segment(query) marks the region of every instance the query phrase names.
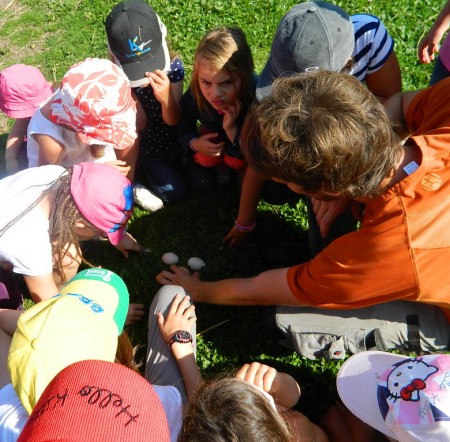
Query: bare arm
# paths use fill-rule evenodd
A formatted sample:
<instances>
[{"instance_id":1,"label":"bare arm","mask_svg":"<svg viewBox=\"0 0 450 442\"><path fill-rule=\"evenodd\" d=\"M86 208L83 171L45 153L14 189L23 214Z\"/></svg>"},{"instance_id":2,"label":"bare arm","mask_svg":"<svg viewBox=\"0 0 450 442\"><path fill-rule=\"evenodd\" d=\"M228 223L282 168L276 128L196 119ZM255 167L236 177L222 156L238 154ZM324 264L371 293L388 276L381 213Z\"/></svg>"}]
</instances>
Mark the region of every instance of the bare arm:
<instances>
[{"instance_id":1,"label":"bare arm","mask_svg":"<svg viewBox=\"0 0 450 442\"><path fill-rule=\"evenodd\" d=\"M61 164L65 154L64 146L53 138L47 135L43 134L32 134L39 146L39 150L38 163L39 166L43 165L54 164Z\"/></svg>"},{"instance_id":2,"label":"bare arm","mask_svg":"<svg viewBox=\"0 0 450 442\"><path fill-rule=\"evenodd\" d=\"M366 84L370 91L382 101L401 91L402 87L400 67L394 50L380 69L366 77Z\"/></svg>"},{"instance_id":3,"label":"bare arm","mask_svg":"<svg viewBox=\"0 0 450 442\"><path fill-rule=\"evenodd\" d=\"M20 118L15 121L14 125L9 134L6 142L5 159L5 166L7 174L12 174L18 171L19 167L19 164L17 156L20 149L23 143L25 137L27 133L27 129L30 119L28 118Z\"/></svg>"},{"instance_id":4,"label":"bare arm","mask_svg":"<svg viewBox=\"0 0 450 442\"><path fill-rule=\"evenodd\" d=\"M256 219L258 203L260 199L264 183L264 179L253 169L250 167L246 167L241 189L239 209L237 217L237 222L244 226L250 226L254 224ZM248 232L242 232L237 229L235 225L225 237L224 240L228 242L231 247L238 245L245 241L248 236Z\"/></svg>"},{"instance_id":5,"label":"bare arm","mask_svg":"<svg viewBox=\"0 0 450 442\"><path fill-rule=\"evenodd\" d=\"M39 276L34 276L24 275L24 279L27 285L27 287L34 302L42 301L50 298L58 294L59 290L55 282L52 273L47 275Z\"/></svg>"},{"instance_id":6,"label":"bare arm","mask_svg":"<svg viewBox=\"0 0 450 442\"><path fill-rule=\"evenodd\" d=\"M420 91L407 92L399 93L394 95L387 100L383 104L387 113L394 125L396 125L398 134L403 138L407 137L411 132L410 128L406 127L405 119L409 106L411 102L414 98Z\"/></svg>"},{"instance_id":7,"label":"bare arm","mask_svg":"<svg viewBox=\"0 0 450 442\"><path fill-rule=\"evenodd\" d=\"M418 58L421 63L429 64L432 60L436 59L434 54L439 51L439 44L444 34L448 29L450 21L450 1L447 1L438 16L435 22L428 32L423 36L418 45Z\"/></svg>"},{"instance_id":8,"label":"bare arm","mask_svg":"<svg viewBox=\"0 0 450 442\"><path fill-rule=\"evenodd\" d=\"M273 396L275 403L285 409L289 409L296 405L300 397L301 392L300 387L294 378L286 373L278 372L275 368L256 362L243 365L236 374L236 378L246 381L259 387L268 393Z\"/></svg>"},{"instance_id":9,"label":"bare arm","mask_svg":"<svg viewBox=\"0 0 450 442\"><path fill-rule=\"evenodd\" d=\"M115 153L118 160L124 161L130 168L129 173L128 171L127 178L131 181L135 180L134 179L135 170L139 151L139 140L140 139L136 138L135 142L127 147L123 149L115 149Z\"/></svg>"},{"instance_id":10,"label":"bare arm","mask_svg":"<svg viewBox=\"0 0 450 442\"><path fill-rule=\"evenodd\" d=\"M163 271L157 276L157 280L161 285L173 284L182 286L186 291L190 293L195 302L226 305L302 305L292 293L289 287L287 276L287 268L269 270L251 278L237 278L221 280L214 282L201 281L197 273L191 275L188 270L183 268L172 265L169 271Z\"/></svg>"},{"instance_id":11,"label":"bare arm","mask_svg":"<svg viewBox=\"0 0 450 442\"><path fill-rule=\"evenodd\" d=\"M157 319L160 331L164 340L169 343L175 332L179 330L190 331L192 328L192 323L197 320L194 314L195 306L189 303L189 296L176 295L171 305L166 319L161 312L157 314ZM190 343L180 343L174 342L171 347L172 353L177 362L182 375L186 390L186 394L189 402L202 380L200 372L196 363L194 354L193 347Z\"/></svg>"},{"instance_id":12,"label":"bare arm","mask_svg":"<svg viewBox=\"0 0 450 442\"><path fill-rule=\"evenodd\" d=\"M162 116L165 123L172 126L178 124L181 118L181 109L180 104L183 88L183 82L171 83L166 73L157 69L155 72L149 72L145 74L149 79L150 85L153 89L156 99L161 103Z\"/></svg>"}]
</instances>

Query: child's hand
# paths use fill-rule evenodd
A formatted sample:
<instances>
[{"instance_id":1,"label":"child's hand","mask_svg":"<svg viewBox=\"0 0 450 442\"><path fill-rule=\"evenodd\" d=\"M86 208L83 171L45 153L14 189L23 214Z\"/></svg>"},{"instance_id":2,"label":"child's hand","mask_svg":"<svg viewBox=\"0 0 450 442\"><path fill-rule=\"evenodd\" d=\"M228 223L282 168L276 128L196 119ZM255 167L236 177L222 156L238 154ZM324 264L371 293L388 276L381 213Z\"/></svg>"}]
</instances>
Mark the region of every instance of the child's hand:
<instances>
[{"instance_id":1,"label":"child's hand","mask_svg":"<svg viewBox=\"0 0 450 442\"><path fill-rule=\"evenodd\" d=\"M130 169L130 165L129 167L126 162L122 160L116 160L112 161L108 161L104 163L107 164L108 164L117 169L122 175L126 176L128 173Z\"/></svg>"},{"instance_id":2,"label":"child's hand","mask_svg":"<svg viewBox=\"0 0 450 442\"><path fill-rule=\"evenodd\" d=\"M250 231L242 231L238 229L234 224L233 226L226 236L223 239L224 242L228 243L229 247L234 248L232 247L237 247L244 244L248 241L250 234L249 236Z\"/></svg>"},{"instance_id":3,"label":"child's hand","mask_svg":"<svg viewBox=\"0 0 450 442\"><path fill-rule=\"evenodd\" d=\"M238 101L231 105L227 107L228 108L223 109L224 114L223 121L222 126L223 124L223 129L227 132L231 129L233 129L236 125L236 121L239 115L241 108L241 103ZM234 139L230 139L231 142Z\"/></svg>"},{"instance_id":4,"label":"child's hand","mask_svg":"<svg viewBox=\"0 0 450 442\"><path fill-rule=\"evenodd\" d=\"M143 318L145 314L144 306L145 305L141 304L130 303L125 323L126 325L130 325L134 324L139 321Z\"/></svg>"},{"instance_id":5,"label":"child's hand","mask_svg":"<svg viewBox=\"0 0 450 442\"><path fill-rule=\"evenodd\" d=\"M141 245L127 232L126 231L125 235L119 244L115 245L116 248L127 258L129 255L128 251L134 251L140 253L141 253L143 249Z\"/></svg>"},{"instance_id":6,"label":"child's hand","mask_svg":"<svg viewBox=\"0 0 450 442\"><path fill-rule=\"evenodd\" d=\"M265 391L269 393L277 391L279 388L279 378L277 370L272 367L256 362L251 363L243 365L236 374L236 378L243 380L257 386L261 388Z\"/></svg>"},{"instance_id":7,"label":"child's hand","mask_svg":"<svg viewBox=\"0 0 450 442\"><path fill-rule=\"evenodd\" d=\"M146 72L146 76L148 77L150 85L153 89L155 97L159 102L163 106L168 107L169 103L170 95L170 87L171 83L166 73L160 70L157 70L153 72Z\"/></svg>"},{"instance_id":8,"label":"child's hand","mask_svg":"<svg viewBox=\"0 0 450 442\"><path fill-rule=\"evenodd\" d=\"M190 304L190 297L177 294L172 303L166 318L165 319L161 312L156 314L159 328L162 336L166 343L168 343L178 329L190 332L192 328L192 324L196 321L195 310L195 306Z\"/></svg>"},{"instance_id":9,"label":"child's hand","mask_svg":"<svg viewBox=\"0 0 450 442\"><path fill-rule=\"evenodd\" d=\"M224 142L214 143L212 140L219 135L216 133L207 133L202 135L196 139L191 142L193 149L198 152L208 156L219 156L221 153L225 143Z\"/></svg>"}]
</instances>

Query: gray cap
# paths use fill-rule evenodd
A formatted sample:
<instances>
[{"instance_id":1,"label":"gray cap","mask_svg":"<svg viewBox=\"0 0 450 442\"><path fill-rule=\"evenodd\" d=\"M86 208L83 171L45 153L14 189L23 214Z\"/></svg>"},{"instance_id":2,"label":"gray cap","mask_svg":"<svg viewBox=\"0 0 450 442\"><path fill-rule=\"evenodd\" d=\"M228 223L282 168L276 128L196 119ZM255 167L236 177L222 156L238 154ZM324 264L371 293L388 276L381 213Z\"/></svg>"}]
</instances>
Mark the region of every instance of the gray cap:
<instances>
[{"instance_id":1,"label":"gray cap","mask_svg":"<svg viewBox=\"0 0 450 442\"><path fill-rule=\"evenodd\" d=\"M269 58L260 76L257 86L256 95L259 100L269 95L273 81L278 77L289 74L318 69L323 69L340 72L351 58L354 47L354 29L350 17L344 10L337 6L326 2L319 1L301 3L296 5L289 10L281 20L276 31L272 44Z\"/></svg>"}]
</instances>

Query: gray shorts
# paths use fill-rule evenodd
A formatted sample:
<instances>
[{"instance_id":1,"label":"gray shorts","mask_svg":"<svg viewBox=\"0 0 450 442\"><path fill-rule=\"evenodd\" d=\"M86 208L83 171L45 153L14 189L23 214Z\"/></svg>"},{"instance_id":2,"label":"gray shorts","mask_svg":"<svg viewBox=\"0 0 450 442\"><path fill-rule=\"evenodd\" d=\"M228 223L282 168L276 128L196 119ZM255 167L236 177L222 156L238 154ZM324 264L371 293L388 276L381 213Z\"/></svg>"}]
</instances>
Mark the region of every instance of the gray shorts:
<instances>
[{"instance_id":1,"label":"gray shorts","mask_svg":"<svg viewBox=\"0 0 450 442\"><path fill-rule=\"evenodd\" d=\"M293 307L277 306L276 315L276 324L286 336L285 344L295 349L300 355L312 359L323 357L330 359L343 359L349 354L353 354L367 350L389 351L394 349L406 352L437 352L447 350L450 336L450 328L444 314L438 307L427 304L407 301L394 301L360 309L346 310L328 310L311 307Z\"/></svg>"}]
</instances>

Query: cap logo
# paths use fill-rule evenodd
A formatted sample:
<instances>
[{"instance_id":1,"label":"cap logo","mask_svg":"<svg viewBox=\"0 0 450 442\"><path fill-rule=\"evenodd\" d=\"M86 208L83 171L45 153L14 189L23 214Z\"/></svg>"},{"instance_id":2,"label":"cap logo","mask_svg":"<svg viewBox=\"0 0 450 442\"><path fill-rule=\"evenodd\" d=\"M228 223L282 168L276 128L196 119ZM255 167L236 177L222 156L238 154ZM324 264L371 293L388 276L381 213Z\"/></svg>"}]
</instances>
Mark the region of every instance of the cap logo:
<instances>
[{"instance_id":1,"label":"cap logo","mask_svg":"<svg viewBox=\"0 0 450 442\"><path fill-rule=\"evenodd\" d=\"M85 272L84 277L88 278L89 277L97 277L101 279L102 281L106 282L110 282L111 280L112 272L108 270L98 268L94 268L92 269L87 269Z\"/></svg>"},{"instance_id":2,"label":"cap logo","mask_svg":"<svg viewBox=\"0 0 450 442\"><path fill-rule=\"evenodd\" d=\"M66 293L65 296L77 297L83 305L90 305L91 310L95 313L102 313L105 311L103 307L92 300L83 295L75 293ZM61 296L63 295L59 294L54 296L54 298L56 298Z\"/></svg>"},{"instance_id":3,"label":"cap logo","mask_svg":"<svg viewBox=\"0 0 450 442\"><path fill-rule=\"evenodd\" d=\"M110 405L119 409L120 411L114 416L116 417L121 416L119 415L124 414L127 420L124 426L126 426L132 422L137 423L137 418L140 414L132 416L129 411L130 405L123 406L124 400L120 395L114 393L107 389L103 389L99 387L93 386L85 386L77 393L82 397L88 397L87 404L92 405L98 404L99 409L104 409Z\"/></svg>"},{"instance_id":4,"label":"cap logo","mask_svg":"<svg viewBox=\"0 0 450 442\"><path fill-rule=\"evenodd\" d=\"M132 39L134 40L128 39L129 50L130 48L131 53L127 53L126 56L127 58L131 58L142 55L148 52L152 49L151 47L145 48L152 40L149 40L140 44L137 44L138 38L141 36L137 36Z\"/></svg>"}]
</instances>

